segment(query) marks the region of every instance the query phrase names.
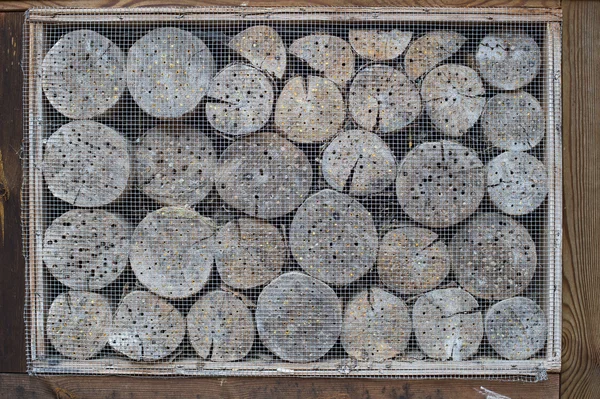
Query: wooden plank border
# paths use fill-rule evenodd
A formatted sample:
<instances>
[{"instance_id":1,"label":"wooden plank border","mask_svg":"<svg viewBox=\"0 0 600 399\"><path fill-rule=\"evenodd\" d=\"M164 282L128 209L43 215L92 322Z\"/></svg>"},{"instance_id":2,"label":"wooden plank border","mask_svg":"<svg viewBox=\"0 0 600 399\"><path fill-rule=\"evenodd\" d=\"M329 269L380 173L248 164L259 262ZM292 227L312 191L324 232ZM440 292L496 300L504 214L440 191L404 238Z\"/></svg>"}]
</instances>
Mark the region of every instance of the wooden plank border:
<instances>
[{"instance_id":1,"label":"wooden plank border","mask_svg":"<svg viewBox=\"0 0 600 399\"><path fill-rule=\"evenodd\" d=\"M440 21L471 22L560 22L562 18L562 10L549 8L429 8L404 7L219 7L209 7L121 8L94 9L58 8L45 8L33 9L28 12L29 21L52 22L130 22L149 21L150 16L155 21L264 21L271 20L294 21L387 21L436 22Z\"/></svg>"}]
</instances>

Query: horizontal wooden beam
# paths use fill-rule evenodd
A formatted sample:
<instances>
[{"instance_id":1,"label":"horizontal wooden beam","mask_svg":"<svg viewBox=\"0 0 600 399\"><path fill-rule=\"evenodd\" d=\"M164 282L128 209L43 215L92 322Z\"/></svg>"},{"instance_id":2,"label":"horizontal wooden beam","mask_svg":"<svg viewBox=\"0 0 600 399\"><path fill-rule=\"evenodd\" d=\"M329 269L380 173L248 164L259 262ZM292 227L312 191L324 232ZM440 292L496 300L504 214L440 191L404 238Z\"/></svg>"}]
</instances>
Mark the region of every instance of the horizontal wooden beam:
<instances>
[{"instance_id":1,"label":"horizontal wooden beam","mask_svg":"<svg viewBox=\"0 0 600 399\"><path fill-rule=\"evenodd\" d=\"M561 8L561 0L422 0L203 0L199 1L193 0L175 0L171 1L159 0L55 0L51 1L41 0L18 1L12 0L0 0L0 11L22 11L35 7L68 7L91 8L120 7L146 7L169 6L237 6L241 5L270 7L271 6L351 6L374 7L401 7L405 6L420 7L515 7L538 8Z\"/></svg>"},{"instance_id":2,"label":"horizontal wooden beam","mask_svg":"<svg viewBox=\"0 0 600 399\"><path fill-rule=\"evenodd\" d=\"M292 398L355 399L363 398L380 399L467 399L504 398L553 399L558 398L559 384L559 374L550 374L548 380L536 383L529 382L470 379L456 379L434 380L428 379L408 380L386 379L305 379L283 378L231 378L147 379L128 377L36 377L20 374L0 374L0 399L27 398L45 399L50 398L99 398L124 399L151 398L155 399L168 398L190 399L195 398L209 399L213 398L286 399Z\"/></svg>"}]
</instances>

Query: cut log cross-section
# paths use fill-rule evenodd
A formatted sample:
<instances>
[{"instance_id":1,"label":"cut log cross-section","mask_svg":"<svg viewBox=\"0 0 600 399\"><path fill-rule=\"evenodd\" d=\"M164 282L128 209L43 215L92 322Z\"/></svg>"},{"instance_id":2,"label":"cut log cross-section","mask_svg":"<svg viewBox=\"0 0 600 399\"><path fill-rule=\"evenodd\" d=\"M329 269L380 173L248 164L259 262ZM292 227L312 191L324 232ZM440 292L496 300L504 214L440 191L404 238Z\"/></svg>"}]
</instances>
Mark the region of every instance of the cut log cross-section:
<instances>
[{"instance_id":1,"label":"cut log cross-section","mask_svg":"<svg viewBox=\"0 0 600 399\"><path fill-rule=\"evenodd\" d=\"M279 34L271 27L263 25L256 25L244 30L235 36L229 43L229 47L238 53L256 67L269 74L281 79L285 72L287 59L285 46Z\"/></svg>"},{"instance_id":2,"label":"cut log cross-section","mask_svg":"<svg viewBox=\"0 0 600 399\"><path fill-rule=\"evenodd\" d=\"M404 353L407 347L412 328L412 324L408 308L402 299L379 288L373 288L363 291L356 295L348 304L345 310L341 338L342 345L349 355L359 360L381 362Z\"/></svg>"},{"instance_id":3,"label":"cut log cross-section","mask_svg":"<svg viewBox=\"0 0 600 399\"><path fill-rule=\"evenodd\" d=\"M114 130L100 123L92 121L74 121L62 126L48 138L45 147L43 162L43 173L47 186L54 196L73 205L81 207L92 207L106 205L121 197L129 185L130 171L130 159L127 140L120 134Z\"/></svg>"},{"instance_id":4,"label":"cut log cross-section","mask_svg":"<svg viewBox=\"0 0 600 399\"><path fill-rule=\"evenodd\" d=\"M396 161L394 155L388 146L378 135L360 130L350 130L340 134L327 146L322 155L321 168L325 179L329 185L338 191L345 192L352 196L364 196L379 193L392 184L396 176Z\"/></svg>"},{"instance_id":5,"label":"cut log cross-section","mask_svg":"<svg viewBox=\"0 0 600 399\"><path fill-rule=\"evenodd\" d=\"M487 166L487 190L492 201L499 209L510 215L522 215L530 213L539 207L548 194L548 175L545 165L535 157L524 152L510 151L501 154L491 160Z\"/></svg>"},{"instance_id":6,"label":"cut log cross-section","mask_svg":"<svg viewBox=\"0 0 600 399\"><path fill-rule=\"evenodd\" d=\"M266 132L254 134L235 141L223 152L218 162L216 177L216 184L219 195L227 204L251 216L267 219L283 216L297 208L307 196L311 187L313 174L310 162L305 154L291 142L273 133Z\"/></svg>"},{"instance_id":7,"label":"cut log cross-section","mask_svg":"<svg viewBox=\"0 0 600 399\"><path fill-rule=\"evenodd\" d=\"M165 126L153 128L146 132L135 149L134 155L136 161L135 168L137 183L143 193L158 202L165 205L193 205L198 203L206 197L212 189L217 158L211 140L200 132L188 127Z\"/></svg>"},{"instance_id":8,"label":"cut log cross-section","mask_svg":"<svg viewBox=\"0 0 600 399\"><path fill-rule=\"evenodd\" d=\"M426 111L436 128L448 136L456 137L463 136L478 120L487 101L484 97L485 91L483 84L476 71L466 66L453 64L445 64L434 69L426 75L422 82L421 93L425 106Z\"/></svg>"},{"instance_id":9,"label":"cut log cross-section","mask_svg":"<svg viewBox=\"0 0 600 399\"><path fill-rule=\"evenodd\" d=\"M539 72L541 65L541 51L535 40L530 35L519 33L499 33L484 37L479 44L475 58L478 69L483 79L490 85L503 90L516 90L532 82Z\"/></svg>"},{"instance_id":10,"label":"cut log cross-section","mask_svg":"<svg viewBox=\"0 0 600 399\"><path fill-rule=\"evenodd\" d=\"M477 300L466 291L456 288L448 288L429 292L419 297L413 308L413 325L418 345L425 354L433 359L459 361L466 360L477 352L483 337L483 318Z\"/></svg>"},{"instance_id":11,"label":"cut log cross-section","mask_svg":"<svg viewBox=\"0 0 600 399\"><path fill-rule=\"evenodd\" d=\"M497 353L508 360L522 360L529 359L543 349L547 336L547 325L545 313L535 302L528 298L522 297L514 297L494 304L488 311L485 317L485 330L488 341Z\"/></svg>"},{"instance_id":12,"label":"cut log cross-section","mask_svg":"<svg viewBox=\"0 0 600 399\"><path fill-rule=\"evenodd\" d=\"M121 216L99 209L76 209L67 212L53 221L45 233L42 258L47 268L56 279L70 288L77 290L98 290L104 288L117 279L127 265L132 229L128 222Z\"/></svg>"},{"instance_id":13,"label":"cut log cross-section","mask_svg":"<svg viewBox=\"0 0 600 399\"><path fill-rule=\"evenodd\" d=\"M48 52L43 61L41 71L42 86L48 100L57 111L66 116L73 119L89 119L103 114L117 103L125 87L125 79L124 74L125 60L122 50L114 43L107 38L96 32L89 30L76 30L61 37Z\"/></svg>"},{"instance_id":14,"label":"cut log cross-section","mask_svg":"<svg viewBox=\"0 0 600 399\"><path fill-rule=\"evenodd\" d=\"M349 92L349 110L355 122L364 129L376 133L391 133L396 132L410 124L420 115L422 107L420 94L415 84L408 79L401 71L386 65L377 64L367 66L359 71L352 82Z\"/></svg>"},{"instance_id":15,"label":"cut log cross-section","mask_svg":"<svg viewBox=\"0 0 600 399\"><path fill-rule=\"evenodd\" d=\"M301 77L293 78L286 83L276 103L275 118L275 127L286 137L294 142L303 143L322 142L336 135L342 126L345 118L345 104L342 94L333 81L315 76L309 76L305 78Z\"/></svg>"},{"instance_id":16,"label":"cut log cross-section","mask_svg":"<svg viewBox=\"0 0 600 399\"><path fill-rule=\"evenodd\" d=\"M212 54L204 42L188 31L172 27L153 29L133 44L128 52L126 76L129 90L135 101L141 109L150 115L159 118L177 118L194 110L207 91L214 72L215 65Z\"/></svg>"},{"instance_id":17,"label":"cut log cross-section","mask_svg":"<svg viewBox=\"0 0 600 399\"><path fill-rule=\"evenodd\" d=\"M151 291L166 298L185 298L197 293L204 286L208 279L213 266L214 258L214 237L215 229L210 219L201 216L192 209L183 207L165 207L148 214L135 229L132 240L132 246L130 258L132 268L139 281Z\"/></svg>"},{"instance_id":18,"label":"cut log cross-section","mask_svg":"<svg viewBox=\"0 0 600 399\"><path fill-rule=\"evenodd\" d=\"M329 78L341 87L344 88L354 73L355 62L355 58L350 44L342 39L335 36L322 34L316 34L303 37L294 41L289 48L289 52L293 55L303 60L312 68L323 73L324 77Z\"/></svg>"},{"instance_id":19,"label":"cut log cross-section","mask_svg":"<svg viewBox=\"0 0 600 399\"><path fill-rule=\"evenodd\" d=\"M258 219L248 218L240 218L228 223L219 230L216 237L215 261L218 272L224 282L231 287L239 289L246 289L264 285L270 282L280 274L286 258L287 249L282 234L278 228L273 225Z\"/></svg>"},{"instance_id":20,"label":"cut log cross-section","mask_svg":"<svg viewBox=\"0 0 600 399\"><path fill-rule=\"evenodd\" d=\"M526 228L511 218L499 213L480 213L458 231L452 239L449 246L452 257L452 269L460 286L478 298L493 300L499 300L509 298L522 293L530 283L536 270L537 262L536 246Z\"/></svg>"},{"instance_id":21,"label":"cut log cross-section","mask_svg":"<svg viewBox=\"0 0 600 399\"><path fill-rule=\"evenodd\" d=\"M481 118L483 131L486 138L491 144L498 148L509 151L526 151L532 149L541 142L545 133L545 121L543 109L537 99L525 91L517 91L508 93L500 93L488 100Z\"/></svg>"},{"instance_id":22,"label":"cut log cross-section","mask_svg":"<svg viewBox=\"0 0 600 399\"><path fill-rule=\"evenodd\" d=\"M399 57L406 49L414 33L394 29L390 31L374 30L366 30L350 29L348 34L350 43L355 52L360 56L371 61L382 61L391 60Z\"/></svg>"},{"instance_id":23,"label":"cut log cross-section","mask_svg":"<svg viewBox=\"0 0 600 399\"><path fill-rule=\"evenodd\" d=\"M436 66L456 53L463 45L467 39L462 35L453 31L432 31L414 40L406 52L405 57L405 70L410 79L415 80L430 71Z\"/></svg>"},{"instance_id":24,"label":"cut log cross-section","mask_svg":"<svg viewBox=\"0 0 600 399\"><path fill-rule=\"evenodd\" d=\"M107 342L112 323L112 312L109 303L105 297L100 294L82 291L70 291L58 295L48 310L47 322L46 326L48 339L56 350L63 355L78 360L88 359L94 356L103 349Z\"/></svg>"},{"instance_id":25,"label":"cut log cross-section","mask_svg":"<svg viewBox=\"0 0 600 399\"><path fill-rule=\"evenodd\" d=\"M233 64L226 67L215 76L207 94L206 117L213 128L224 134L235 136L245 135L260 130L268 121L272 113L274 94L272 82L267 76L257 69L251 66L242 64Z\"/></svg>"},{"instance_id":26,"label":"cut log cross-section","mask_svg":"<svg viewBox=\"0 0 600 399\"><path fill-rule=\"evenodd\" d=\"M378 236L370 213L356 200L349 196L332 190L326 189L314 194L306 200L298 210L293 218L289 233L289 243L292 254L304 271L312 276L331 284L341 285L348 284L358 279L370 270L375 261L378 244Z\"/></svg>"},{"instance_id":27,"label":"cut log cross-section","mask_svg":"<svg viewBox=\"0 0 600 399\"><path fill-rule=\"evenodd\" d=\"M465 219L476 211L485 194L485 167L474 151L455 142L449 141L427 142L416 147L407 154L399 166L396 184L396 191L399 202L402 208L412 219L429 227L439 228L448 227L458 223Z\"/></svg>"},{"instance_id":28,"label":"cut log cross-section","mask_svg":"<svg viewBox=\"0 0 600 399\"><path fill-rule=\"evenodd\" d=\"M377 262L377 268L378 274L383 284L390 289L400 294L407 295L413 295L420 294L435 288L444 280L450 271L451 259L446 245L434 231L418 227L407 226L392 230L385 235L380 244Z\"/></svg>"},{"instance_id":29,"label":"cut log cross-section","mask_svg":"<svg viewBox=\"0 0 600 399\"><path fill-rule=\"evenodd\" d=\"M187 329L190 341L196 352L203 359L214 361L234 361L242 359L249 353L254 341L256 332L252 314L243 301L231 293L222 291L212 291L199 299L191 308L187 316Z\"/></svg>"},{"instance_id":30,"label":"cut log cross-section","mask_svg":"<svg viewBox=\"0 0 600 399\"><path fill-rule=\"evenodd\" d=\"M276 355L284 360L292 362L305 362L314 361L325 355L336 343L340 334L342 325L342 304L335 292L327 285L321 281L299 272L291 272L282 275L265 287L258 299L255 317L260 338L264 345Z\"/></svg>"},{"instance_id":31,"label":"cut log cross-section","mask_svg":"<svg viewBox=\"0 0 600 399\"><path fill-rule=\"evenodd\" d=\"M141 361L155 361L166 357L174 352L183 340L186 328L185 320L179 311L168 302L155 295L145 291L135 291L128 294L123 298L116 311L111 331L109 337L109 344L117 351L134 360Z\"/></svg>"}]
</instances>

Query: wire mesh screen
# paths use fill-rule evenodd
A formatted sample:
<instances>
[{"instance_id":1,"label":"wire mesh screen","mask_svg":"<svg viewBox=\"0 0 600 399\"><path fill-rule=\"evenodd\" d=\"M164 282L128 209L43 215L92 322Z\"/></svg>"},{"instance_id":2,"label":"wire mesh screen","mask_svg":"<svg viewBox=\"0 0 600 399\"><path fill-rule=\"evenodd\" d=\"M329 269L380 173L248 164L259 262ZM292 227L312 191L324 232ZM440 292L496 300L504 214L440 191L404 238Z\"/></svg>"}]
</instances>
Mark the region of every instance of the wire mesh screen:
<instances>
[{"instance_id":1,"label":"wire mesh screen","mask_svg":"<svg viewBox=\"0 0 600 399\"><path fill-rule=\"evenodd\" d=\"M316 9L207 8L203 9L97 10L31 10L26 27L26 105L24 223L28 276L29 371L36 373L63 373L177 375L479 376L540 378L560 364L560 341L560 15L496 10Z\"/></svg>"}]
</instances>

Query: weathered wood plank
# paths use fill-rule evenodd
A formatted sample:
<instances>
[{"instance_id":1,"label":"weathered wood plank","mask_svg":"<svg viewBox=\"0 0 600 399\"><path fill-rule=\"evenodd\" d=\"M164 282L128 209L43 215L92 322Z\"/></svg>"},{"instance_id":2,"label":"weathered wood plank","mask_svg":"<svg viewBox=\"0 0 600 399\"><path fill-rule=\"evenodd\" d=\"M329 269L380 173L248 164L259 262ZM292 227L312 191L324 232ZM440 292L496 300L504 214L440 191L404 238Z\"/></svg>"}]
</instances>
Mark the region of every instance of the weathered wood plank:
<instances>
[{"instance_id":1,"label":"weathered wood plank","mask_svg":"<svg viewBox=\"0 0 600 399\"><path fill-rule=\"evenodd\" d=\"M20 194L22 178L20 151L22 136L22 103L19 99L22 91L22 71L20 67L23 15L19 13L1 13L0 21L0 95L2 106L0 106L0 261L0 370L7 372L15 372L24 371L26 367L25 338L23 311L25 292L25 264L22 252L20 208Z\"/></svg>"},{"instance_id":2,"label":"weathered wood plank","mask_svg":"<svg viewBox=\"0 0 600 399\"><path fill-rule=\"evenodd\" d=\"M475 379L455 380L433 380L429 379L415 380L367 379L301 379L279 378L244 378L142 379L130 377L54 377L44 378L15 374L0 374L0 399L28 398L45 399L55 398L66 399L81 398L96 399L178 398L182 399L243 398L285 399L294 398L338 399L360 399L364 398L379 399L479 399L507 397L513 399L558 399L559 379L558 374L550 374L548 380L538 383L491 381Z\"/></svg>"},{"instance_id":3,"label":"weathered wood plank","mask_svg":"<svg viewBox=\"0 0 600 399\"><path fill-rule=\"evenodd\" d=\"M250 6L314 6L318 5L335 6L409 6L432 7L516 7L539 8L560 8L562 0L379 0L375 2L368 0L254 0L245 1L233 0L173 0L169 1L161 0L56 0L49 1L43 0L18 1L13 0L0 0L0 11L22 11L34 7L67 7L71 6L84 7L134 7L167 6L230 5L246 4Z\"/></svg>"},{"instance_id":4,"label":"weathered wood plank","mask_svg":"<svg viewBox=\"0 0 600 399\"><path fill-rule=\"evenodd\" d=\"M562 397L581 399L600 397L600 335L597 330L600 320L600 303L597 299L600 276L598 262L600 235L600 170L597 166L600 161L600 126L598 122L598 109L600 102L600 76L598 69L600 54L596 50L600 35L600 1L565 1L565 20L563 40L563 125L565 130L563 146L564 204L565 214L563 230L563 258L564 262L563 289L563 327L562 340L563 346L561 386Z\"/></svg>"}]
</instances>

